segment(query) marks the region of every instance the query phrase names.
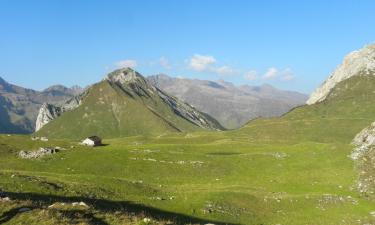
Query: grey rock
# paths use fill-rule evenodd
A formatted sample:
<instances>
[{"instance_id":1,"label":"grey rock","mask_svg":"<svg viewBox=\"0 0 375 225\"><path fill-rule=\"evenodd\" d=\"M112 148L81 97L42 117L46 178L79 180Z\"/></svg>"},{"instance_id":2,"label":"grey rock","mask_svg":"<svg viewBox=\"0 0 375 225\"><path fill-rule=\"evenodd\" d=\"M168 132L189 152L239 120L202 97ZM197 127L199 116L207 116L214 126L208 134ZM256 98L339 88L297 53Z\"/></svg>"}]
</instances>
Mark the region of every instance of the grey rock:
<instances>
[{"instance_id":1,"label":"grey rock","mask_svg":"<svg viewBox=\"0 0 375 225\"><path fill-rule=\"evenodd\" d=\"M37 131L54 119L58 117L63 113L74 109L78 107L81 103L82 98L83 98L86 93L87 92L84 92L76 96L74 96L62 104L58 105L51 104L47 103L44 103L39 110L39 111L35 124L35 131Z\"/></svg>"},{"instance_id":2,"label":"grey rock","mask_svg":"<svg viewBox=\"0 0 375 225\"><path fill-rule=\"evenodd\" d=\"M355 160L359 159L360 158L368 152L371 148L375 146L375 122L368 127L364 129L359 133L356 135L352 142L355 146L355 147L351 154L351 158Z\"/></svg>"},{"instance_id":3,"label":"grey rock","mask_svg":"<svg viewBox=\"0 0 375 225\"><path fill-rule=\"evenodd\" d=\"M17 211L22 213L23 212L27 212L32 210L29 208L28 208L24 207L26 208L21 208Z\"/></svg>"},{"instance_id":4,"label":"grey rock","mask_svg":"<svg viewBox=\"0 0 375 225\"><path fill-rule=\"evenodd\" d=\"M37 151L20 151L19 153L19 157L25 159L34 159L42 157L46 155L51 155L56 153L60 151L62 149L60 148L41 148Z\"/></svg>"}]
</instances>

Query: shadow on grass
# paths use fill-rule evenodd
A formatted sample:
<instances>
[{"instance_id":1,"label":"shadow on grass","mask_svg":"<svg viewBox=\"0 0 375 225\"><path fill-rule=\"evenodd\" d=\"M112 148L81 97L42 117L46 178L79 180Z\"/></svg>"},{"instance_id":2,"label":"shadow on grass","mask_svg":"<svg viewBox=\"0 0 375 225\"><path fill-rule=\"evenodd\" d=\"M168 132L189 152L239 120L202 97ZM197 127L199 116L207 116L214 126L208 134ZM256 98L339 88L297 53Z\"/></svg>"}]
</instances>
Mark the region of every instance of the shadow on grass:
<instances>
[{"instance_id":1,"label":"shadow on grass","mask_svg":"<svg viewBox=\"0 0 375 225\"><path fill-rule=\"evenodd\" d=\"M18 200L23 201L30 200L39 204L39 208L46 208L50 205L56 202L66 202L64 203L79 202L83 201L96 210L106 213L113 213L121 211L130 214L142 215L146 217L150 217L158 220L173 221L173 224L206 224L210 223L219 225L230 224L217 221L202 219L178 213L170 212L155 208L142 205L127 201L117 201L98 199L83 197L70 197L38 194L34 193L22 193L6 192L6 195L10 197L13 200ZM0 224L10 220L19 213L19 208L8 211L0 216ZM92 213L84 212L83 216L88 219L94 224L108 224L105 222L95 217ZM32 209L34 207L27 207Z\"/></svg>"},{"instance_id":2,"label":"shadow on grass","mask_svg":"<svg viewBox=\"0 0 375 225\"><path fill-rule=\"evenodd\" d=\"M19 210L23 210L21 209L26 208L30 209L30 211L36 208L34 207L27 206L23 206L21 207L15 208L8 211L4 213L0 217L0 224L1 224L5 223L9 221L14 217L19 214L23 212Z\"/></svg>"}]
</instances>

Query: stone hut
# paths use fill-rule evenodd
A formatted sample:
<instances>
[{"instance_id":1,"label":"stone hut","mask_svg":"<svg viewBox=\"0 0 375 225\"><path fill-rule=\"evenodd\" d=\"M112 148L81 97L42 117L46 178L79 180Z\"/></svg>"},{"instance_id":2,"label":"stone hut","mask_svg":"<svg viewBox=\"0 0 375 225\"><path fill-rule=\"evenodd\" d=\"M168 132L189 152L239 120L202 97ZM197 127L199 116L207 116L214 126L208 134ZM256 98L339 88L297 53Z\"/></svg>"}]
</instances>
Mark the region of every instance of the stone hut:
<instances>
[{"instance_id":1,"label":"stone hut","mask_svg":"<svg viewBox=\"0 0 375 225\"><path fill-rule=\"evenodd\" d=\"M100 137L96 136L93 136L89 137L82 141L83 146L84 145L93 147L102 145L102 141Z\"/></svg>"}]
</instances>

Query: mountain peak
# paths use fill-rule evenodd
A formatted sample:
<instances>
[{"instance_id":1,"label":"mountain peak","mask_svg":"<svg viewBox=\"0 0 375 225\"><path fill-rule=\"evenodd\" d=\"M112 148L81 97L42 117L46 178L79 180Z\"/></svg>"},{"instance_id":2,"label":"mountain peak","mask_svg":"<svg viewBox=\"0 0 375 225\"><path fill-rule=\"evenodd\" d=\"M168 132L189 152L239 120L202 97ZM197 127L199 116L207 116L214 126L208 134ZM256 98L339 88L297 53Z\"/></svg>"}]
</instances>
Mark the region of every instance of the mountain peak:
<instances>
[{"instance_id":1,"label":"mountain peak","mask_svg":"<svg viewBox=\"0 0 375 225\"><path fill-rule=\"evenodd\" d=\"M58 85L53 85L43 90L43 92L56 91L66 91L68 88L62 85L56 84Z\"/></svg>"},{"instance_id":2,"label":"mountain peak","mask_svg":"<svg viewBox=\"0 0 375 225\"><path fill-rule=\"evenodd\" d=\"M339 65L336 69L321 86L314 91L307 102L307 104L313 104L325 100L328 95L332 89L336 86L336 84L353 76L364 74L370 74L371 71L375 71L375 42L374 44L368 45L359 50L354 51L348 54L344 59L341 65Z\"/></svg>"},{"instance_id":3,"label":"mountain peak","mask_svg":"<svg viewBox=\"0 0 375 225\"><path fill-rule=\"evenodd\" d=\"M140 82L145 83L146 81L144 77L136 71L133 69L129 67L124 67L126 68L121 68L116 70L112 72L107 75L106 79L112 82L117 83L124 85L129 83L133 83Z\"/></svg>"}]
</instances>

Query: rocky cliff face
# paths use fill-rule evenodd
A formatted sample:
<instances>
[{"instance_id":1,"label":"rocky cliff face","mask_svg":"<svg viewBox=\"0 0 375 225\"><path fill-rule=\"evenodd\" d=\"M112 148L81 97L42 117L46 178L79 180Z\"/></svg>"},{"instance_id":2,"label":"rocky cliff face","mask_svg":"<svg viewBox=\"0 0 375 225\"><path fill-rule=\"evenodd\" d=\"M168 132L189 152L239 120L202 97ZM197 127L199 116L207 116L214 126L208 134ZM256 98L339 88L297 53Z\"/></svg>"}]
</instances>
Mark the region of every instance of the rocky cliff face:
<instances>
[{"instance_id":1,"label":"rocky cliff face","mask_svg":"<svg viewBox=\"0 0 375 225\"><path fill-rule=\"evenodd\" d=\"M221 81L216 82L203 80L174 78L167 75L161 74L161 75L148 76L147 80L154 85L169 94L175 96L184 101L196 107L199 111L207 113L215 118L225 127L230 129L237 128L248 122L250 120L259 117L268 117L279 116L287 112L296 106L303 105L307 99L306 95L296 92L280 90L269 85L255 86L250 86L246 85L240 86L236 86L229 82Z\"/></svg>"},{"instance_id":2,"label":"rocky cliff face","mask_svg":"<svg viewBox=\"0 0 375 225\"><path fill-rule=\"evenodd\" d=\"M72 88L67 88L60 85L53 86L42 91L37 91L11 84L0 78L0 133L32 133L35 129L35 122L37 118L39 109L45 101L46 102L54 104L59 104L74 96L76 94L81 92L81 88L76 87Z\"/></svg>"},{"instance_id":3,"label":"rocky cliff face","mask_svg":"<svg viewBox=\"0 0 375 225\"><path fill-rule=\"evenodd\" d=\"M80 105L83 98L86 93L87 92L83 92L83 93L73 97L67 101L62 104L56 104L56 105L48 103L44 103L39 110L35 125L35 131L39 131L40 129L51 121L60 116L65 112L68 111L72 110L76 108Z\"/></svg>"},{"instance_id":4,"label":"rocky cliff face","mask_svg":"<svg viewBox=\"0 0 375 225\"><path fill-rule=\"evenodd\" d=\"M323 84L312 93L306 104L313 104L325 100L331 91L336 85L336 84L353 76L361 74L369 74L373 71L375 71L375 44L365 46L365 47L357 51L352 52L346 56L343 62L328 78Z\"/></svg>"}]
</instances>

